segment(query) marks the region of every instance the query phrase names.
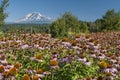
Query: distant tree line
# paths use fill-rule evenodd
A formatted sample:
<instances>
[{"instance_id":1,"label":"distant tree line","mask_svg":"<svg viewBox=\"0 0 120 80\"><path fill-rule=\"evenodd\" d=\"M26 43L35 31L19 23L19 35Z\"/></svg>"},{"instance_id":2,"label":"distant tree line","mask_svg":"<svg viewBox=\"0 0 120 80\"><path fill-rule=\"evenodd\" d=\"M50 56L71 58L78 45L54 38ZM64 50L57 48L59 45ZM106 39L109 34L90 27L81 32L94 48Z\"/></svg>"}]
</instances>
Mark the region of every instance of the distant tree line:
<instances>
[{"instance_id":1,"label":"distant tree line","mask_svg":"<svg viewBox=\"0 0 120 80\"><path fill-rule=\"evenodd\" d=\"M98 19L94 22L90 22L88 23L89 31L92 32L97 32L110 31L120 31L120 11L116 12L115 11L113 8L112 10L108 10L105 14L104 16L103 14L103 17L99 19Z\"/></svg>"},{"instance_id":2,"label":"distant tree line","mask_svg":"<svg viewBox=\"0 0 120 80\"><path fill-rule=\"evenodd\" d=\"M71 33L76 33L74 34L82 33L95 32L99 32L114 31L120 31L120 11L116 12L115 11L113 8L112 10L108 10L105 14L105 15L102 16L102 18L95 20L97 21L91 22L81 21L77 19L78 18L74 16L69 12L67 12L64 14L59 18L51 24L50 29L50 33L51 33L53 37L64 36L68 36L70 32Z\"/></svg>"},{"instance_id":3,"label":"distant tree line","mask_svg":"<svg viewBox=\"0 0 120 80\"><path fill-rule=\"evenodd\" d=\"M5 33L6 32L13 32L20 31L18 32L23 31L26 33L50 33L49 24L6 24L2 27L2 31Z\"/></svg>"}]
</instances>

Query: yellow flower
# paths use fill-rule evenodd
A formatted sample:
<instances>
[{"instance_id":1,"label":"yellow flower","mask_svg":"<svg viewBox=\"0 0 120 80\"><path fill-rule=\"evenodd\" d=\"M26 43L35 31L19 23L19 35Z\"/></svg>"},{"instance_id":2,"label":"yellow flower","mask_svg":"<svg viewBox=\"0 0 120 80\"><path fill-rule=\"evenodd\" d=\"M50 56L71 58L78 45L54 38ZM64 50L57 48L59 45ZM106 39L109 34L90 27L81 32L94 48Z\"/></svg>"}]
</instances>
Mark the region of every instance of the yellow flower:
<instances>
[{"instance_id":1,"label":"yellow flower","mask_svg":"<svg viewBox=\"0 0 120 80\"><path fill-rule=\"evenodd\" d=\"M30 76L28 74L24 74L24 77L23 75L22 80L30 80Z\"/></svg>"},{"instance_id":2,"label":"yellow flower","mask_svg":"<svg viewBox=\"0 0 120 80\"><path fill-rule=\"evenodd\" d=\"M50 65L53 66L57 66L58 64L57 60L50 60Z\"/></svg>"},{"instance_id":3,"label":"yellow flower","mask_svg":"<svg viewBox=\"0 0 120 80\"><path fill-rule=\"evenodd\" d=\"M101 61L99 64L99 67L103 69L107 68L107 63L105 61Z\"/></svg>"},{"instance_id":4,"label":"yellow flower","mask_svg":"<svg viewBox=\"0 0 120 80\"><path fill-rule=\"evenodd\" d=\"M36 74L34 77L33 75L33 80L38 80L39 78Z\"/></svg>"},{"instance_id":5,"label":"yellow flower","mask_svg":"<svg viewBox=\"0 0 120 80\"><path fill-rule=\"evenodd\" d=\"M42 74L43 72L43 70L42 69L38 69L37 72L38 74Z\"/></svg>"},{"instance_id":6,"label":"yellow flower","mask_svg":"<svg viewBox=\"0 0 120 80\"><path fill-rule=\"evenodd\" d=\"M4 66L0 66L0 73L4 72Z\"/></svg>"}]
</instances>

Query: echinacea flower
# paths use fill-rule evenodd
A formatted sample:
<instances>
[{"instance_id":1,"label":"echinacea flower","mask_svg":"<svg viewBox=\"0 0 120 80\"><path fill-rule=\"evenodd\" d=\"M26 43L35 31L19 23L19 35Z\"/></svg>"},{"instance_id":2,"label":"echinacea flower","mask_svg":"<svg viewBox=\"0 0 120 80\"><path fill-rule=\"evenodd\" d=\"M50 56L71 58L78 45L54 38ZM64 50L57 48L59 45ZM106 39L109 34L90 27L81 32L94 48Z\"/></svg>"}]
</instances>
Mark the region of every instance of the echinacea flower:
<instances>
[{"instance_id":1,"label":"echinacea flower","mask_svg":"<svg viewBox=\"0 0 120 80\"><path fill-rule=\"evenodd\" d=\"M96 58L96 54L90 54L91 59L92 58Z\"/></svg>"},{"instance_id":2,"label":"echinacea flower","mask_svg":"<svg viewBox=\"0 0 120 80\"><path fill-rule=\"evenodd\" d=\"M43 74L34 74L36 75L40 78L44 78L46 76Z\"/></svg>"},{"instance_id":3,"label":"echinacea flower","mask_svg":"<svg viewBox=\"0 0 120 80\"><path fill-rule=\"evenodd\" d=\"M105 61L101 61L99 64L99 67L103 69L107 68L107 63Z\"/></svg>"},{"instance_id":4,"label":"echinacea flower","mask_svg":"<svg viewBox=\"0 0 120 80\"><path fill-rule=\"evenodd\" d=\"M109 72L107 72L105 78L105 80L113 80L114 79L111 73Z\"/></svg>"},{"instance_id":5,"label":"echinacea flower","mask_svg":"<svg viewBox=\"0 0 120 80\"><path fill-rule=\"evenodd\" d=\"M3 73L5 70L4 66L0 66L0 73Z\"/></svg>"},{"instance_id":6,"label":"echinacea flower","mask_svg":"<svg viewBox=\"0 0 120 80\"><path fill-rule=\"evenodd\" d=\"M58 65L58 61L56 60L50 60L50 65L53 66L57 66Z\"/></svg>"},{"instance_id":7,"label":"echinacea flower","mask_svg":"<svg viewBox=\"0 0 120 80\"><path fill-rule=\"evenodd\" d=\"M100 59L104 59L106 56L103 54L99 54L97 58Z\"/></svg>"},{"instance_id":8,"label":"echinacea flower","mask_svg":"<svg viewBox=\"0 0 120 80\"><path fill-rule=\"evenodd\" d=\"M9 76L9 72L7 71L6 70L3 74L4 77L8 77Z\"/></svg>"},{"instance_id":9,"label":"echinacea flower","mask_svg":"<svg viewBox=\"0 0 120 80\"><path fill-rule=\"evenodd\" d=\"M41 59L42 57L39 53L36 57L36 59Z\"/></svg>"},{"instance_id":10,"label":"echinacea flower","mask_svg":"<svg viewBox=\"0 0 120 80\"><path fill-rule=\"evenodd\" d=\"M22 78L22 80L30 80L30 76L28 74L24 74Z\"/></svg>"},{"instance_id":11,"label":"echinacea flower","mask_svg":"<svg viewBox=\"0 0 120 80\"><path fill-rule=\"evenodd\" d=\"M30 57L30 60L35 60L35 57Z\"/></svg>"},{"instance_id":12,"label":"echinacea flower","mask_svg":"<svg viewBox=\"0 0 120 80\"><path fill-rule=\"evenodd\" d=\"M22 66L21 65L20 63L16 63L15 65L14 63L14 67L18 69Z\"/></svg>"},{"instance_id":13,"label":"echinacea flower","mask_svg":"<svg viewBox=\"0 0 120 80\"><path fill-rule=\"evenodd\" d=\"M21 46L22 49L25 49L29 48L29 45L26 44Z\"/></svg>"},{"instance_id":14,"label":"echinacea flower","mask_svg":"<svg viewBox=\"0 0 120 80\"><path fill-rule=\"evenodd\" d=\"M101 76L100 76L96 79L99 80L103 80L105 79Z\"/></svg>"},{"instance_id":15,"label":"echinacea flower","mask_svg":"<svg viewBox=\"0 0 120 80\"><path fill-rule=\"evenodd\" d=\"M43 72L43 70L42 69L38 69L37 72L38 74L42 74Z\"/></svg>"},{"instance_id":16,"label":"echinacea flower","mask_svg":"<svg viewBox=\"0 0 120 80\"><path fill-rule=\"evenodd\" d=\"M85 79L87 80L91 80L93 79L89 76Z\"/></svg>"},{"instance_id":17,"label":"echinacea flower","mask_svg":"<svg viewBox=\"0 0 120 80\"><path fill-rule=\"evenodd\" d=\"M39 76L35 75L33 76L33 80L39 80Z\"/></svg>"},{"instance_id":18,"label":"echinacea flower","mask_svg":"<svg viewBox=\"0 0 120 80\"><path fill-rule=\"evenodd\" d=\"M91 64L91 62L87 60L88 61L84 62L85 65L90 66Z\"/></svg>"},{"instance_id":19,"label":"echinacea flower","mask_svg":"<svg viewBox=\"0 0 120 80\"><path fill-rule=\"evenodd\" d=\"M52 73L48 71L46 71L42 73L45 75L48 75Z\"/></svg>"},{"instance_id":20,"label":"echinacea flower","mask_svg":"<svg viewBox=\"0 0 120 80\"><path fill-rule=\"evenodd\" d=\"M3 80L4 77L2 73L0 73L0 80Z\"/></svg>"},{"instance_id":21,"label":"echinacea flower","mask_svg":"<svg viewBox=\"0 0 120 80\"><path fill-rule=\"evenodd\" d=\"M67 62L69 60L68 57L64 57L62 60L62 62Z\"/></svg>"},{"instance_id":22,"label":"echinacea flower","mask_svg":"<svg viewBox=\"0 0 120 80\"><path fill-rule=\"evenodd\" d=\"M78 58L78 60L82 62L86 62L87 59L85 57L83 58Z\"/></svg>"},{"instance_id":23,"label":"echinacea flower","mask_svg":"<svg viewBox=\"0 0 120 80\"><path fill-rule=\"evenodd\" d=\"M10 75L15 76L18 72L18 70L14 67L12 68L10 68L9 73Z\"/></svg>"}]
</instances>

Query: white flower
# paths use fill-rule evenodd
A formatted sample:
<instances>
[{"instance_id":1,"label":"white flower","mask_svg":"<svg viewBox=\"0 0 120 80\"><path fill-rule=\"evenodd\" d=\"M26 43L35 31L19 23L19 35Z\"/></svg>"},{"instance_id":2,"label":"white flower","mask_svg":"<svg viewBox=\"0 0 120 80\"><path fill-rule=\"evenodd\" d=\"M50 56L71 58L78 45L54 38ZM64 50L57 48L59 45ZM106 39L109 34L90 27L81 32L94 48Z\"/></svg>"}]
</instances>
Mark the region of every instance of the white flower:
<instances>
[{"instance_id":1,"label":"white flower","mask_svg":"<svg viewBox=\"0 0 120 80\"><path fill-rule=\"evenodd\" d=\"M35 74L40 77L38 78L44 78L46 76L43 74Z\"/></svg>"}]
</instances>

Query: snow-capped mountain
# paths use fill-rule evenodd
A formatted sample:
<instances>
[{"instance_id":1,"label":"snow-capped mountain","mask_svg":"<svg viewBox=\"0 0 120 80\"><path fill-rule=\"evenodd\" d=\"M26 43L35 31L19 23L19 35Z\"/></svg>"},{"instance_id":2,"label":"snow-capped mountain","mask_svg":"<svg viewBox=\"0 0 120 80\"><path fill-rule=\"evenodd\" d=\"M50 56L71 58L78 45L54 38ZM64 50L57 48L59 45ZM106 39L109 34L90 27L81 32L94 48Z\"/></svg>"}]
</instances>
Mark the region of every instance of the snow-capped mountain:
<instances>
[{"instance_id":1,"label":"snow-capped mountain","mask_svg":"<svg viewBox=\"0 0 120 80\"><path fill-rule=\"evenodd\" d=\"M49 17L43 15L38 12L34 12L27 14L25 17L21 18L14 22L19 23L48 23L52 22L52 19Z\"/></svg>"}]
</instances>

